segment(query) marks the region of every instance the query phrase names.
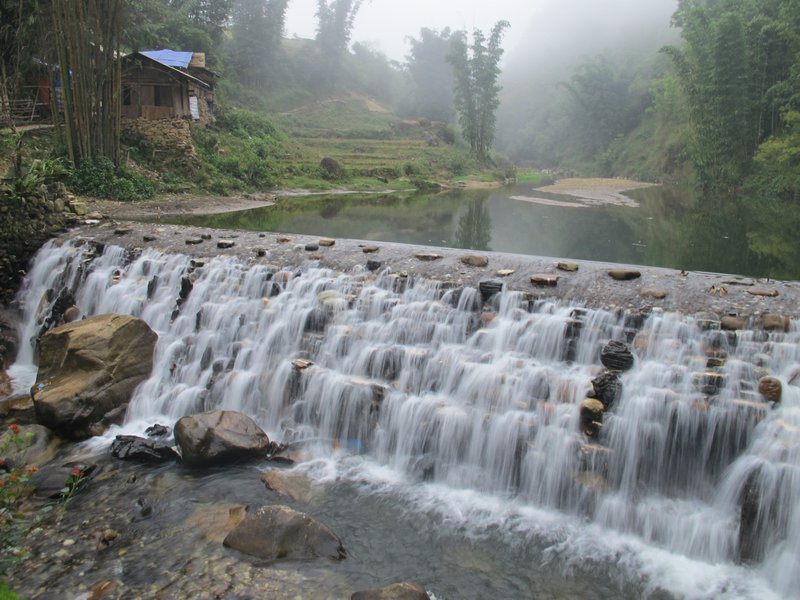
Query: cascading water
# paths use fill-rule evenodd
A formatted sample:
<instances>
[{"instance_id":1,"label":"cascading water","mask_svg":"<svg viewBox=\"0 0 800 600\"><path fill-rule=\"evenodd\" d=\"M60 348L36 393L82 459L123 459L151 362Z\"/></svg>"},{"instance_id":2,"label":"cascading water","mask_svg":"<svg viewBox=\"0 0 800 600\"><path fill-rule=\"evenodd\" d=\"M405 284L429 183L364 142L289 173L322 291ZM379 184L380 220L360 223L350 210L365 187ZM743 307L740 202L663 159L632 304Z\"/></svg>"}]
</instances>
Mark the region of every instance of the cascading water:
<instances>
[{"instance_id":1,"label":"cascading water","mask_svg":"<svg viewBox=\"0 0 800 600\"><path fill-rule=\"evenodd\" d=\"M51 243L41 250L20 294L25 311L20 340L30 341L64 310L65 298L76 304L81 316L111 312L141 316L159 335L152 375L136 391L126 418L131 428L214 408L237 409L255 418L273 437L289 442L315 440L319 455L330 455L331 447L347 448L342 457L359 453L359 464L388 467L406 486L423 481L437 489L468 490L523 506L554 509L700 564L750 562L780 595L795 595L800 578L800 390L792 384L800 366L800 336L793 323L789 332L723 332L703 320L655 310L635 328L629 315L529 300L521 293L505 292L485 300L475 288L447 289L436 283L364 271L345 275L326 269L283 270L224 257L204 261L147 250L135 257L118 247L98 248L87 243ZM621 375L622 393L607 413L600 434L589 439L581 430L581 404L599 373L600 347L612 338L632 343L637 357L633 369ZM757 381L767 371L783 381L783 401L774 407L757 396ZM14 373L32 369L34 344L22 343Z\"/></svg>"}]
</instances>

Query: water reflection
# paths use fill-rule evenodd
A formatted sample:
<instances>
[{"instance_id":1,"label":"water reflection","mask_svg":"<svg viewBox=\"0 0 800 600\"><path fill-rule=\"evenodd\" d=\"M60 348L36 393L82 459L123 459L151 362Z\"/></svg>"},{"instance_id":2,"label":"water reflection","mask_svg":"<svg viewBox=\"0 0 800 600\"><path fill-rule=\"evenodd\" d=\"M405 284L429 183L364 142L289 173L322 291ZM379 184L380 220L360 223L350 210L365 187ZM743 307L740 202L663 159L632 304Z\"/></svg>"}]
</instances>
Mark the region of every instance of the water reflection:
<instances>
[{"instance_id":1,"label":"water reflection","mask_svg":"<svg viewBox=\"0 0 800 600\"><path fill-rule=\"evenodd\" d=\"M492 233L492 221L485 204L489 194L485 193L470 200L465 214L460 217L453 245L460 248L491 251L490 244Z\"/></svg>"},{"instance_id":2,"label":"water reflection","mask_svg":"<svg viewBox=\"0 0 800 600\"><path fill-rule=\"evenodd\" d=\"M311 197L286 199L275 206L229 214L185 217L172 222L231 229L243 229L440 246L449 246L514 253L719 272L785 279L800 279L800 265L795 259L800 249L797 233L800 217L791 207L761 199L697 198L687 189L660 187L637 190L629 194L641 204L638 208L612 205L584 207L552 206L515 200L511 196L532 194L530 186L487 191L460 190L437 194Z\"/></svg>"}]
</instances>

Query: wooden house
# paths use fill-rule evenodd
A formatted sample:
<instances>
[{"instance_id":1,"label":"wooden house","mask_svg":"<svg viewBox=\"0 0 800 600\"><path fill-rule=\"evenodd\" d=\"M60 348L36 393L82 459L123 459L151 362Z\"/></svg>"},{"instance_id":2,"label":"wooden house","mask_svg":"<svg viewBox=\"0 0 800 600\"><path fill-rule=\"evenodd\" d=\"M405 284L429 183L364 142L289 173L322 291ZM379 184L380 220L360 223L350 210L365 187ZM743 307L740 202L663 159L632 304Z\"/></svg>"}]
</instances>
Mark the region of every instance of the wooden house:
<instances>
[{"instance_id":1,"label":"wooden house","mask_svg":"<svg viewBox=\"0 0 800 600\"><path fill-rule=\"evenodd\" d=\"M205 55L200 53L158 50L135 52L124 57L122 68L122 118L141 118L149 120L184 118L205 124L213 119L214 85L217 76L205 67Z\"/></svg>"}]
</instances>

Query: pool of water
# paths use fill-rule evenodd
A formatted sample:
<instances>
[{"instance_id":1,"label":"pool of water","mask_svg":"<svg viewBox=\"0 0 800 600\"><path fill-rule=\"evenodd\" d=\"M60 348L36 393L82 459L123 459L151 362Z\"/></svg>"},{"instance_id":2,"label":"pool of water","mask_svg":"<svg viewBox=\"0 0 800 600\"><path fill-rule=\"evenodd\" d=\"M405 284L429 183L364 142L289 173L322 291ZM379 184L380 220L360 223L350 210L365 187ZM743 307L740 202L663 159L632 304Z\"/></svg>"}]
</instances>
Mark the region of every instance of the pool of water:
<instances>
[{"instance_id":1,"label":"pool of water","mask_svg":"<svg viewBox=\"0 0 800 600\"><path fill-rule=\"evenodd\" d=\"M494 190L456 191L434 194L405 194L295 197L284 199L273 206L233 213L175 218L171 222L228 229L305 234L375 241L385 241L643 265L786 279L800 279L800 264L793 259L800 251L800 241L796 235L799 217L781 207L757 205L723 199L698 199L685 190L665 187L645 188L628 193L639 206L582 205L570 197L560 197L567 202L548 204L513 199L520 196L544 196L527 185ZM555 200L559 196L543 195Z\"/></svg>"}]
</instances>

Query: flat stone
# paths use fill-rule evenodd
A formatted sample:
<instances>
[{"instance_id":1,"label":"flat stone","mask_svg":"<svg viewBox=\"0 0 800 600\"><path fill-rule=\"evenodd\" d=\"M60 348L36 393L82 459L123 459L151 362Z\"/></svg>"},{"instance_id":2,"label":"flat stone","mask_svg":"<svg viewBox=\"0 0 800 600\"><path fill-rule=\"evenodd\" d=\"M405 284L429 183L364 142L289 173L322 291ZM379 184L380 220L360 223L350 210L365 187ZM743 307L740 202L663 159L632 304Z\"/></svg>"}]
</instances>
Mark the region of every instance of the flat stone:
<instances>
[{"instance_id":1,"label":"flat stone","mask_svg":"<svg viewBox=\"0 0 800 600\"><path fill-rule=\"evenodd\" d=\"M428 262L438 260L442 258L442 255L437 254L433 253L418 253L413 256L421 261L425 261Z\"/></svg>"},{"instance_id":2,"label":"flat stone","mask_svg":"<svg viewBox=\"0 0 800 600\"><path fill-rule=\"evenodd\" d=\"M788 331L790 326L791 320L789 317L783 315L773 314L766 314L763 316L762 323L763 329L769 331Z\"/></svg>"},{"instance_id":3,"label":"flat stone","mask_svg":"<svg viewBox=\"0 0 800 600\"><path fill-rule=\"evenodd\" d=\"M289 243L293 241L292 238L284 236L279 236L275 239L277 243Z\"/></svg>"},{"instance_id":4,"label":"flat stone","mask_svg":"<svg viewBox=\"0 0 800 600\"><path fill-rule=\"evenodd\" d=\"M557 286L559 280L559 276L551 274L537 274L530 276L530 280L531 284L541 287L553 287Z\"/></svg>"},{"instance_id":5,"label":"flat stone","mask_svg":"<svg viewBox=\"0 0 800 600\"><path fill-rule=\"evenodd\" d=\"M235 243L233 240L226 239L222 239L217 242L217 247L221 249L229 249L234 247Z\"/></svg>"},{"instance_id":6,"label":"flat stone","mask_svg":"<svg viewBox=\"0 0 800 600\"><path fill-rule=\"evenodd\" d=\"M557 263L556 268L559 270L567 272L576 272L579 268L578 264L571 262L562 261Z\"/></svg>"},{"instance_id":7,"label":"flat stone","mask_svg":"<svg viewBox=\"0 0 800 600\"><path fill-rule=\"evenodd\" d=\"M319 245L315 243L309 243L304 246L305 250L309 252L314 252L319 250Z\"/></svg>"},{"instance_id":8,"label":"flat stone","mask_svg":"<svg viewBox=\"0 0 800 600\"><path fill-rule=\"evenodd\" d=\"M369 254L376 253L381 249L377 246L363 246L362 248L362 252L366 254Z\"/></svg>"},{"instance_id":9,"label":"flat stone","mask_svg":"<svg viewBox=\"0 0 800 600\"><path fill-rule=\"evenodd\" d=\"M212 239L212 235L210 234L201 234L200 236L203 240L207 240L207 241Z\"/></svg>"},{"instance_id":10,"label":"flat stone","mask_svg":"<svg viewBox=\"0 0 800 600\"><path fill-rule=\"evenodd\" d=\"M460 257L460 261L464 264L468 266L479 267L484 267L488 266L489 262L489 258L487 256L471 255Z\"/></svg>"},{"instance_id":11,"label":"flat stone","mask_svg":"<svg viewBox=\"0 0 800 600\"><path fill-rule=\"evenodd\" d=\"M146 242L152 242L157 240L158 239L154 236L150 235L144 235L143 237L143 241Z\"/></svg>"},{"instance_id":12,"label":"flat stone","mask_svg":"<svg viewBox=\"0 0 800 600\"><path fill-rule=\"evenodd\" d=\"M757 287L753 287L746 290L748 294L759 297L775 297L779 296L779 292L773 288Z\"/></svg>"},{"instance_id":13,"label":"flat stone","mask_svg":"<svg viewBox=\"0 0 800 600\"><path fill-rule=\"evenodd\" d=\"M184 241L188 245L197 245L202 244L204 240L201 238L189 238Z\"/></svg>"},{"instance_id":14,"label":"flat stone","mask_svg":"<svg viewBox=\"0 0 800 600\"><path fill-rule=\"evenodd\" d=\"M132 232L132 228L119 228L114 230L114 235L115 235L119 236L126 235Z\"/></svg>"},{"instance_id":15,"label":"flat stone","mask_svg":"<svg viewBox=\"0 0 800 600\"><path fill-rule=\"evenodd\" d=\"M319 246L324 247L331 247L335 245L335 240L330 238L321 238L319 241Z\"/></svg>"},{"instance_id":16,"label":"flat stone","mask_svg":"<svg viewBox=\"0 0 800 600\"><path fill-rule=\"evenodd\" d=\"M641 272L637 270L621 269L613 269L608 271L608 275L613 279L619 281L627 281L637 279L641 277Z\"/></svg>"},{"instance_id":17,"label":"flat stone","mask_svg":"<svg viewBox=\"0 0 800 600\"><path fill-rule=\"evenodd\" d=\"M668 292L666 290L659 288L647 288L640 291L640 296L645 298L662 299L666 298L668 296Z\"/></svg>"},{"instance_id":18,"label":"flat stone","mask_svg":"<svg viewBox=\"0 0 800 600\"><path fill-rule=\"evenodd\" d=\"M293 368L298 371L303 371L314 364L312 361L305 359L294 359L292 363Z\"/></svg>"},{"instance_id":19,"label":"flat stone","mask_svg":"<svg viewBox=\"0 0 800 600\"><path fill-rule=\"evenodd\" d=\"M720 322L722 330L731 331L735 331L742 330L746 329L747 325L747 321L743 318L737 316L727 315L721 318Z\"/></svg>"},{"instance_id":20,"label":"flat stone","mask_svg":"<svg viewBox=\"0 0 800 600\"><path fill-rule=\"evenodd\" d=\"M507 277L511 275L516 271L512 269L502 269L497 271L497 275L501 277Z\"/></svg>"}]
</instances>

